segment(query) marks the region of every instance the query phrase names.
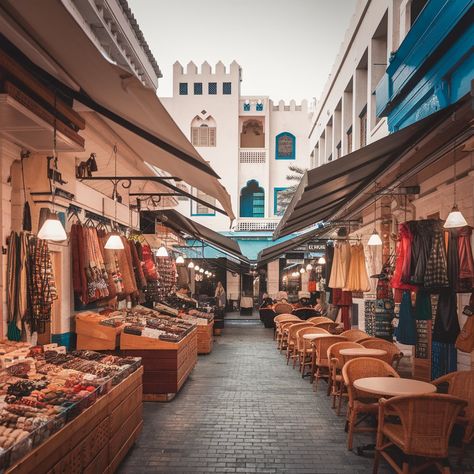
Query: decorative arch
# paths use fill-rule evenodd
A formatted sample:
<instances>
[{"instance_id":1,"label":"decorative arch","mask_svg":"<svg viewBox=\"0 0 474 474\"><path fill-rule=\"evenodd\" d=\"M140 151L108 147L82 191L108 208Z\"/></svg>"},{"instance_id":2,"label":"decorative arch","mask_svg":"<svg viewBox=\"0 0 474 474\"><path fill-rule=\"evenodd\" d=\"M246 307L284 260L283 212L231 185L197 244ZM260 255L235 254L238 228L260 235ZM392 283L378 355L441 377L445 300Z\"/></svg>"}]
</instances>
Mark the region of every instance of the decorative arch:
<instances>
[{"instance_id":1,"label":"decorative arch","mask_svg":"<svg viewBox=\"0 0 474 474\"><path fill-rule=\"evenodd\" d=\"M240 196L240 217L252 217L263 218L265 214L265 193L264 188L260 186L257 180L252 179L247 182L246 186L241 189Z\"/></svg>"},{"instance_id":2,"label":"decorative arch","mask_svg":"<svg viewBox=\"0 0 474 474\"><path fill-rule=\"evenodd\" d=\"M275 151L275 158L278 160L296 160L296 137L292 133L288 132L282 132L276 136Z\"/></svg>"},{"instance_id":3,"label":"decorative arch","mask_svg":"<svg viewBox=\"0 0 474 474\"><path fill-rule=\"evenodd\" d=\"M240 140L241 144L241 148L265 148L265 140L264 125L262 120L256 119L249 119L244 121L242 125L242 130Z\"/></svg>"},{"instance_id":4,"label":"decorative arch","mask_svg":"<svg viewBox=\"0 0 474 474\"><path fill-rule=\"evenodd\" d=\"M209 114L206 118L196 115L191 123L191 141L193 146L200 147L216 147L216 123L213 117Z\"/></svg>"}]
</instances>

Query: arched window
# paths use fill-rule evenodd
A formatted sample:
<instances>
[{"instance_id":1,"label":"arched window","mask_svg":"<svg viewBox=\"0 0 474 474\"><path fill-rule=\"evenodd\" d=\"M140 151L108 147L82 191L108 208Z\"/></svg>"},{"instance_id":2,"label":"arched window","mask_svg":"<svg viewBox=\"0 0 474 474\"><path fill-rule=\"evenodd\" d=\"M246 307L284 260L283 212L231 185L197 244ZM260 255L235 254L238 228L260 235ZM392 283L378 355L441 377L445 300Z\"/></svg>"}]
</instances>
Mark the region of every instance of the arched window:
<instances>
[{"instance_id":1,"label":"arched window","mask_svg":"<svg viewBox=\"0 0 474 474\"><path fill-rule=\"evenodd\" d=\"M240 196L240 217L264 217L264 209L265 193L263 188L259 186L258 180L249 180L244 188L242 188Z\"/></svg>"},{"instance_id":2,"label":"arched window","mask_svg":"<svg viewBox=\"0 0 474 474\"><path fill-rule=\"evenodd\" d=\"M276 136L275 155L276 160L293 160L296 158L295 147L296 143L296 139L294 135L288 132L282 132Z\"/></svg>"},{"instance_id":3,"label":"arched window","mask_svg":"<svg viewBox=\"0 0 474 474\"><path fill-rule=\"evenodd\" d=\"M256 119L250 119L243 122L240 143L241 148L265 148L265 137L263 121Z\"/></svg>"},{"instance_id":4,"label":"arched window","mask_svg":"<svg viewBox=\"0 0 474 474\"><path fill-rule=\"evenodd\" d=\"M215 121L212 116L210 116L203 118L196 116L193 120L191 124L191 141L193 146L200 147L216 147L216 125Z\"/></svg>"}]
</instances>

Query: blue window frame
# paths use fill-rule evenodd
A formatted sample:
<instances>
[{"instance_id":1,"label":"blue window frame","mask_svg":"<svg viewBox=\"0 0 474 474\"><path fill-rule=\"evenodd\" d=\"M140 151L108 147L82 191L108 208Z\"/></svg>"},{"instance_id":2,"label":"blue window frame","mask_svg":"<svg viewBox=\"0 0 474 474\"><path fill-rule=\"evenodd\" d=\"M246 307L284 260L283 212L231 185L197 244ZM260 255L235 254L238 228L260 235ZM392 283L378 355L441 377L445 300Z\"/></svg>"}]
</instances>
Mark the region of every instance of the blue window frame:
<instances>
[{"instance_id":1,"label":"blue window frame","mask_svg":"<svg viewBox=\"0 0 474 474\"><path fill-rule=\"evenodd\" d=\"M263 111L263 103L257 103L256 106L256 111Z\"/></svg>"},{"instance_id":2,"label":"blue window frame","mask_svg":"<svg viewBox=\"0 0 474 474\"><path fill-rule=\"evenodd\" d=\"M179 95L187 95L188 93L188 83L179 83Z\"/></svg>"},{"instance_id":3,"label":"blue window frame","mask_svg":"<svg viewBox=\"0 0 474 474\"><path fill-rule=\"evenodd\" d=\"M243 110L247 112L251 110L251 108L250 103L244 103L243 108Z\"/></svg>"},{"instance_id":4,"label":"blue window frame","mask_svg":"<svg viewBox=\"0 0 474 474\"><path fill-rule=\"evenodd\" d=\"M226 95L231 95L232 93L232 83L230 82L223 82L223 94Z\"/></svg>"},{"instance_id":5,"label":"blue window frame","mask_svg":"<svg viewBox=\"0 0 474 474\"><path fill-rule=\"evenodd\" d=\"M275 187L274 190L274 215L278 216L283 215L283 214L285 210L279 202L279 193L289 188L286 187Z\"/></svg>"},{"instance_id":6,"label":"blue window frame","mask_svg":"<svg viewBox=\"0 0 474 474\"><path fill-rule=\"evenodd\" d=\"M202 95L202 90L203 90L201 81L197 83L194 83L194 95Z\"/></svg>"},{"instance_id":7,"label":"blue window frame","mask_svg":"<svg viewBox=\"0 0 474 474\"><path fill-rule=\"evenodd\" d=\"M211 95L217 95L217 83L215 82L209 82L208 85L208 94Z\"/></svg>"},{"instance_id":8,"label":"blue window frame","mask_svg":"<svg viewBox=\"0 0 474 474\"><path fill-rule=\"evenodd\" d=\"M263 188L259 186L258 180L249 180L244 188L242 188L240 196L240 217L250 217L263 218L265 214L265 192Z\"/></svg>"},{"instance_id":9,"label":"blue window frame","mask_svg":"<svg viewBox=\"0 0 474 474\"><path fill-rule=\"evenodd\" d=\"M296 144L296 139L294 135L288 132L282 132L276 136L275 147L275 158L278 160L295 160L296 156L295 150Z\"/></svg>"}]
</instances>

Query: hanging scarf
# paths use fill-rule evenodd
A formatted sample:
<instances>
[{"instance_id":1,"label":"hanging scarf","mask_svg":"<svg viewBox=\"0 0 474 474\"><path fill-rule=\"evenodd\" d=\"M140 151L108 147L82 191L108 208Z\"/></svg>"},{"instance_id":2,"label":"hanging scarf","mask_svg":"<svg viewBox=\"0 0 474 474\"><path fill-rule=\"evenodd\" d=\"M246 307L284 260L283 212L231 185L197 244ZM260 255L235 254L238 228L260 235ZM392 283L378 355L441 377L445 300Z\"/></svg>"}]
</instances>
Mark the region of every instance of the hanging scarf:
<instances>
[{"instance_id":1,"label":"hanging scarf","mask_svg":"<svg viewBox=\"0 0 474 474\"><path fill-rule=\"evenodd\" d=\"M391 283L392 289L409 290L416 289L415 285L408 284L402 281L404 268L410 268L411 260L411 245L412 235L406 222L399 225L399 231L396 249L396 258L395 267Z\"/></svg>"},{"instance_id":2,"label":"hanging scarf","mask_svg":"<svg viewBox=\"0 0 474 474\"><path fill-rule=\"evenodd\" d=\"M447 289L443 289L440 293L433 332L433 341L451 344L455 344L460 328L457 311L457 296L455 292L452 288Z\"/></svg>"},{"instance_id":3,"label":"hanging scarf","mask_svg":"<svg viewBox=\"0 0 474 474\"><path fill-rule=\"evenodd\" d=\"M449 287L449 282L447 272L447 259L442 228L439 223L438 223L434 231L433 242L426 268L424 279L425 285L426 288L435 289Z\"/></svg>"},{"instance_id":4,"label":"hanging scarf","mask_svg":"<svg viewBox=\"0 0 474 474\"><path fill-rule=\"evenodd\" d=\"M474 288L474 262L471 244L472 227L467 226L458 230L458 247L459 269L459 274L457 284L458 291L463 292L471 292Z\"/></svg>"},{"instance_id":5,"label":"hanging scarf","mask_svg":"<svg viewBox=\"0 0 474 474\"><path fill-rule=\"evenodd\" d=\"M141 290L146 288L147 281L144 274L141 260L140 260L134 240L129 240L129 245L131 253L133 266L137 287Z\"/></svg>"},{"instance_id":6,"label":"hanging scarf","mask_svg":"<svg viewBox=\"0 0 474 474\"><path fill-rule=\"evenodd\" d=\"M409 345L415 345L417 338L416 321L415 323L414 313L411 301L410 291L404 290L402 297L402 301L400 305L399 320L398 326L396 329L395 334L398 342Z\"/></svg>"}]
</instances>

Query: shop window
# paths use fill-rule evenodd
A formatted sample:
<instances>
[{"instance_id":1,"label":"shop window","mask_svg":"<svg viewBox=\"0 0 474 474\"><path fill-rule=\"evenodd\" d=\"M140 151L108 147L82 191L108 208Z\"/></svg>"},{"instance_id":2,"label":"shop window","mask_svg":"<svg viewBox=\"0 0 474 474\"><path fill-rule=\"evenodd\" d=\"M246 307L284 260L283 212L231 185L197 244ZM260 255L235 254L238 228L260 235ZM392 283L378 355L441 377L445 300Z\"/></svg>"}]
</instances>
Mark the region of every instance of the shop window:
<instances>
[{"instance_id":1,"label":"shop window","mask_svg":"<svg viewBox=\"0 0 474 474\"><path fill-rule=\"evenodd\" d=\"M202 83L198 82L199 83L194 83L194 95L202 95Z\"/></svg>"},{"instance_id":2,"label":"shop window","mask_svg":"<svg viewBox=\"0 0 474 474\"><path fill-rule=\"evenodd\" d=\"M275 158L278 160L293 160L296 158L295 153L295 142L296 140L294 135L288 132L283 132L276 136L276 154Z\"/></svg>"},{"instance_id":3,"label":"shop window","mask_svg":"<svg viewBox=\"0 0 474 474\"><path fill-rule=\"evenodd\" d=\"M179 95L187 95L188 93L188 84L186 83L179 83Z\"/></svg>"},{"instance_id":4,"label":"shop window","mask_svg":"<svg viewBox=\"0 0 474 474\"><path fill-rule=\"evenodd\" d=\"M360 126L360 146L361 148L366 146L367 142L367 110L366 105L359 116Z\"/></svg>"},{"instance_id":5,"label":"shop window","mask_svg":"<svg viewBox=\"0 0 474 474\"><path fill-rule=\"evenodd\" d=\"M249 180L244 188L242 188L240 196L240 217L245 217L264 218L264 209L265 193L263 188L259 186L258 180Z\"/></svg>"},{"instance_id":6,"label":"shop window","mask_svg":"<svg viewBox=\"0 0 474 474\"><path fill-rule=\"evenodd\" d=\"M215 211L211 208L203 204L199 203L195 201L191 201L191 216L215 216ZM216 205L216 200L212 197L197 189L196 188L194 194L197 198L202 200L214 206Z\"/></svg>"},{"instance_id":7,"label":"shop window","mask_svg":"<svg viewBox=\"0 0 474 474\"><path fill-rule=\"evenodd\" d=\"M284 191L289 188L285 187L277 187L275 188L274 189L274 215L279 216L283 215L285 211L287 204L287 202L285 198L286 197Z\"/></svg>"},{"instance_id":8,"label":"shop window","mask_svg":"<svg viewBox=\"0 0 474 474\"><path fill-rule=\"evenodd\" d=\"M352 152L353 145L352 144L352 127L350 127L347 132L346 134L347 136L347 152L350 153Z\"/></svg>"},{"instance_id":9,"label":"shop window","mask_svg":"<svg viewBox=\"0 0 474 474\"><path fill-rule=\"evenodd\" d=\"M212 82L208 83L208 94L211 95L216 95L217 93L217 83L215 82Z\"/></svg>"},{"instance_id":10,"label":"shop window","mask_svg":"<svg viewBox=\"0 0 474 474\"><path fill-rule=\"evenodd\" d=\"M191 124L191 141L194 147L216 147L216 124L212 116L208 116L205 120L198 116L196 116L193 120Z\"/></svg>"},{"instance_id":11,"label":"shop window","mask_svg":"<svg viewBox=\"0 0 474 474\"><path fill-rule=\"evenodd\" d=\"M240 143L241 148L265 148L265 137L263 124L262 120L251 119L247 120L243 123L241 136Z\"/></svg>"},{"instance_id":12,"label":"shop window","mask_svg":"<svg viewBox=\"0 0 474 474\"><path fill-rule=\"evenodd\" d=\"M223 94L226 95L231 95L232 93L232 83L230 82L224 82L223 85Z\"/></svg>"}]
</instances>

